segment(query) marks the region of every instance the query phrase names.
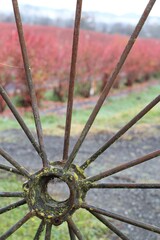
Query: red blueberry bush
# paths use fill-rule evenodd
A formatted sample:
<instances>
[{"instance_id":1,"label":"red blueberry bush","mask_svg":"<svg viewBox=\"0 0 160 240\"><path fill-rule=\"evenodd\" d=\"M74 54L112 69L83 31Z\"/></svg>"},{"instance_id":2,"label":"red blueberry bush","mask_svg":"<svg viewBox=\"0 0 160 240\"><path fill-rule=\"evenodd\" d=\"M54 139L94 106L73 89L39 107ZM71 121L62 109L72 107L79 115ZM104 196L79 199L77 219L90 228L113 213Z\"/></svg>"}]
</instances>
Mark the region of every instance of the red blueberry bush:
<instances>
[{"instance_id":1,"label":"red blueberry bush","mask_svg":"<svg viewBox=\"0 0 160 240\"><path fill-rule=\"evenodd\" d=\"M70 69L72 42L72 37L73 31L70 29L66 29L53 27L35 26L24 26L24 31L33 78L39 103L43 97L46 90L51 88L60 100L63 100L66 95L67 91ZM115 66L128 40L129 37L117 35L110 35L86 31L81 31L80 38L78 56L77 67L76 84L75 88L77 94L87 97L95 93L98 87L102 90ZM26 107L30 104L30 99L26 82L25 74L16 28L14 24L1 23L0 26L1 30L0 45L0 80L1 84L5 89L11 83L19 91L15 93L21 95L21 100ZM130 86L136 81L144 81L154 74L159 72L160 68L160 59L159 55L160 51L160 41L155 39L139 39L136 43L127 60L123 68L119 77L117 78L114 86L118 88L123 74L123 82L125 80L126 85ZM4 103L0 97L0 111L4 110Z\"/></svg>"}]
</instances>

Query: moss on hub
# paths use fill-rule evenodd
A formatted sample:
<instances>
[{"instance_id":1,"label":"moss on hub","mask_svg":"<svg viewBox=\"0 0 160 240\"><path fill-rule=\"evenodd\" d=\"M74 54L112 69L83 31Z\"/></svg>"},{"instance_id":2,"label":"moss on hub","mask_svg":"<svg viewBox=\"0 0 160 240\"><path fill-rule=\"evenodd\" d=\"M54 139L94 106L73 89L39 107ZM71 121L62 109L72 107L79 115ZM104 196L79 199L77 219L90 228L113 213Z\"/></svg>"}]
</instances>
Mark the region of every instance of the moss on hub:
<instances>
[{"instance_id":1,"label":"moss on hub","mask_svg":"<svg viewBox=\"0 0 160 240\"><path fill-rule=\"evenodd\" d=\"M55 163L55 164L36 173L32 177L29 181L24 183L23 188L25 194L26 200L30 209L35 211L37 216L42 219L55 225L59 225L65 221L66 221L68 217L72 215L76 210L80 208L82 202L84 201L86 193L84 186L82 187L81 180L85 178L82 171L80 171L78 167L74 165L67 171L63 170L62 163ZM57 201L52 198L49 194L47 190L47 185L52 179L57 178L66 183L69 189L70 193L69 198L64 201Z\"/></svg>"}]
</instances>

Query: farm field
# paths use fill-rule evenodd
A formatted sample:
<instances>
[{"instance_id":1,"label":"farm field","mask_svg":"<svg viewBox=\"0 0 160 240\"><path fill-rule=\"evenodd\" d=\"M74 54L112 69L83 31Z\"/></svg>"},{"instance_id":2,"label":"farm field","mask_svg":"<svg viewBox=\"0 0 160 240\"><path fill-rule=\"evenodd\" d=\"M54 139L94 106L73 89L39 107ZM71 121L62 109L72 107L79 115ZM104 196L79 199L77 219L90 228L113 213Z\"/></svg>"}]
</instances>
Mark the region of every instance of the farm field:
<instances>
[{"instance_id":1,"label":"farm field","mask_svg":"<svg viewBox=\"0 0 160 240\"><path fill-rule=\"evenodd\" d=\"M138 124L130 131L121 138L110 150L105 152L86 172L87 176L93 176L96 172L100 172L105 169L112 168L120 164L144 155L159 148L160 139L159 116L159 107L157 106ZM160 191L156 189L152 190L119 190L117 191L108 189L104 191L100 190L91 191L87 197L87 202L109 210L138 220L156 225L159 217L159 203ZM110 99L108 105L106 104L102 110L100 122L106 120L106 125L101 129L93 131L86 140L76 159L75 163L79 165L83 162L108 139L116 132L119 125L123 124L128 119L127 112L130 108L134 107L133 111L137 112L139 107L146 104L146 102L157 95L160 88L156 87L147 90L145 93L141 94L143 100L141 104L137 104L137 93L130 96L120 98L117 103L116 99ZM10 125L10 121L14 121L12 119L6 121L1 130L0 139L1 146L8 152L21 164L32 172L41 167L41 162L22 131L14 125ZM159 162L157 158L149 162L112 176L106 181L113 182L136 183L140 182L150 183L159 182ZM101 224L96 221L91 215L83 211L80 211L75 214L74 219L86 239L114 240L115 236ZM48 122L42 122L47 129L45 132L45 143L49 159L55 161L61 159L62 153L63 140L62 131L60 135L57 130L61 126L55 127L50 123L53 123L53 118L51 115ZM157 235L141 229L124 224L119 223L116 221L111 221L124 232L127 236L136 240L142 239L153 240L157 240ZM15 177L10 174L6 174L1 169L1 178L3 181L1 185L1 191L21 191L21 184L25 180L20 177ZM9 239L21 239L23 238L28 240L35 235L35 231L39 224L39 220L34 218L24 225L25 228L21 228ZM21 211L13 210L12 218L10 212L3 215L0 231L2 234L8 228L22 217L28 210L25 206L21 206ZM66 240L67 229L65 225L53 229L52 236L55 240L59 238ZM82 123L88 114L87 110L80 110ZM2 207L16 200L11 198L6 200L1 201ZM72 131L71 146L73 146L77 138L77 134ZM5 160L0 157L0 163L6 164ZM124 108L121 113L119 109L125 102ZM29 125L34 130L33 123ZM57 114L57 121L60 119ZM127 100L131 100L130 104ZM13 127L8 128L9 125Z\"/></svg>"},{"instance_id":2,"label":"farm field","mask_svg":"<svg viewBox=\"0 0 160 240\"><path fill-rule=\"evenodd\" d=\"M91 132L95 133L100 131L112 129L118 129L126 123L151 101L159 94L160 90L160 86L156 81L155 85L151 86L150 85L144 88L142 92L140 89L136 92L125 92L125 95L118 93L118 95L111 95L102 107L91 130ZM55 135L59 135L63 136L64 133L65 119L66 104L44 101L43 106L40 110L43 129L45 134ZM77 100L73 111L72 130L72 135L76 135L80 133L90 114L94 106L97 99L93 98L86 107L85 102ZM0 130L19 129L20 127L14 118L10 110L6 109L3 114L0 115ZM136 124L148 124L152 123L159 124L159 104L158 104L142 119ZM34 125L33 116L30 107L27 112L26 109L21 107L17 109L23 117L28 126L34 131L35 127ZM51 106L48 108L44 107L47 105ZM129 110L130 114L127 114Z\"/></svg>"},{"instance_id":3,"label":"farm field","mask_svg":"<svg viewBox=\"0 0 160 240\"><path fill-rule=\"evenodd\" d=\"M53 27L35 26L25 26L24 29L26 42L28 49L29 58L39 104L40 104L48 90L53 90L53 100L65 101L68 87L69 73L71 57L72 41L72 35L73 33L71 29L66 29ZM80 38L78 56L76 81L75 86L75 96L89 97L98 94L102 91L124 48L128 40L128 37L119 35L110 35L88 31L81 31ZM15 24L0 23L1 30L0 47L2 49L0 53L0 73L1 83L3 87L17 97L19 104L26 106L30 105L30 101L25 79L25 74ZM114 88L120 88L123 86L131 86L135 83L139 83L149 81L154 77L158 77L160 70L160 60L159 56L160 48L160 40L156 39L145 39L139 38L135 44L122 70L116 80ZM4 111L5 103L0 98L0 111Z\"/></svg>"},{"instance_id":4,"label":"farm field","mask_svg":"<svg viewBox=\"0 0 160 240\"><path fill-rule=\"evenodd\" d=\"M56 161L61 159L65 122L66 102L71 54L72 31L68 29L62 29L54 27L30 26L25 26L25 34L38 101L45 140L45 144L50 161ZM80 165L84 161L99 147L130 120L160 93L159 77L160 73L160 41L156 39L140 39L136 44L114 85L110 95L104 103L76 160L76 164ZM76 98L74 105L71 134L71 149L82 130L96 102L119 58L129 38L124 36L81 31L80 43L79 47L75 91ZM158 104L110 149L86 171L86 176L92 176L98 171L116 166L131 159L135 159L158 149L160 138L160 128L159 124L160 114L160 106ZM8 93L14 104L30 129L35 135L35 128L30 105L30 99L25 80L25 75L16 30L14 24L1 24L0 25L3 33L0 39L0 73L1 85ZM143 190L124 190L120 192L110 191L91 191L87 199L91 203L96 203L99 207L103 205L110 210L141 221L157 224L158 220L160 191L154 189L147 192ZM1 146L30 171L34 171L42 166L30 144L3 100L0 96L0 140ZM134 183L143 182L148 183L159 182L159 162L153 158L153 164L150 162L109 178L109 182L125 182ZM74 220L82 231L86 240L108 240L115 240L115 236L92 216L84 211L78 211L74 216ZM25 179L21 177L15 177L0 170L2 182L1 191L21 191L21 184ZM142 239L149 240L157 240L157 234L152 233L123 224L116 223L128 236L132 236L136 240ZM39 222L38 218L32 218L25 226L25 232L22 227L9 239L24 239L28 240L34 237ZM2 216L0 234L21 218L29 210L22 206L21 211L13 210L14 214L6 213ZM55 240L61 239L66 240L67 228L64 224L57 228L53 228L52 235ZM14 201L13 197L1 201L1 207ZM0 164L6 161L0 157ZM150 205L153 211L151 212Z\"/></svg>"}]
</instances>

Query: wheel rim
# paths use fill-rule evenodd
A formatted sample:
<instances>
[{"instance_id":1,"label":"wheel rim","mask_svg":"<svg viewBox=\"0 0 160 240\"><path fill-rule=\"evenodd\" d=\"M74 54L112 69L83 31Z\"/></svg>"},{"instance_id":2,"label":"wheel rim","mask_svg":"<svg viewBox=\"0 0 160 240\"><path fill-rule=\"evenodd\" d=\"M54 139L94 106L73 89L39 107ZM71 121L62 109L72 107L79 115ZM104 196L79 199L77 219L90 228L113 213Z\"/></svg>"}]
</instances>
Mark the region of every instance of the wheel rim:
<instances>
[{"instance_id":1,"label":"wheel rim","mask_svg":"<svg viewBox=\"0 0 160 240\"><path fill-rule=\"evenodd\" d=\"M119 60L104 89L83 130L70 155L69 156L70 135L72 118L74 83L75 83L77 56L79 39L79 35L82 7L82 0L77 0L76 12L73 39L72 55L68 96L64 141L63 156L63 160L55 163L49 162L44 144L42 128L39 114L37 101L26 47L23 32L23 28L17 0L12 0L19 38L26 76L32 104L32 108L36 129L38 139L38 143L14 106L3 87L0 85L0 92L2 97L10 109L28 138L39 155L42 162L42 169L32 174L22 166L6 152L0 148L0 155L14 167L10 167L0 164L0 169L11 172L14 174L24 176L27 180L23 185L23 192L0 192L0 197L20 197L23 199L0 209L0 215L26 204L27 204L30 212L20 220L0 237L1 240L6 239L13 234L22 226L34 216L38 217L41 221L36 233L34 239L40 239L41 234L45 229L45 239L52 239L51 232L53 226L58 226L67 221L68 228L68 232L70 239L84 239L76 224L73 221L72 216L77 210L81 208L85 209L89 212L118 236L122 239L130 239L104 217L115 219L135 226L144 229L160 234L160 228L152 225L128 218L94 206L87 204L85 198L88 191L93 188L100 189L107 189L111 188L116 189L134 189L138 188L143 189L160 188L160 184L149 184L139 183L135 184L113 183L99 183L98 181L112 175L160 156L160 149L116 167L93 176L86 177L84 172L96 159L133 126L155 106L160 102L160 94L143 109L111 138L98 150L91 156L80 166L72 164L92 125L114 82L134 44L156 0L150 0L145 9ZM69 197L64 201L57 201L51 198L47 191L47 185L51 179L57 178L67 184L70 192Z\"/></svg>"}]
</instances>

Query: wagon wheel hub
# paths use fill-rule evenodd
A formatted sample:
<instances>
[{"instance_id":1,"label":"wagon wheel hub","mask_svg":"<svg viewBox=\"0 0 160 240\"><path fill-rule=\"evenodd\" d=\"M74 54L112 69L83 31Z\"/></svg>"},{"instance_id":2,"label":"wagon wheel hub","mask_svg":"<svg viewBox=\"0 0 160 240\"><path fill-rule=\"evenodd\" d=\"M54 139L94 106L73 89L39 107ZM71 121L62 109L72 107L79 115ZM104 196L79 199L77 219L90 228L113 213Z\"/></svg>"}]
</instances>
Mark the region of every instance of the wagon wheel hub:
<instances>
[{"instance_id":1,"label":"wagon wheel hub","mask_svg":"<svg viewBox=\"0 0 160 240\"><path fill-rule=\"evenodd\" d=\"M36 173L35 173L30 180L24 183L23 188L25 194L26 200L30 209L31 210L36 212L37 217L42 219L55 225L59 225L66 221L68 217L72 215L76 210L80 208L81 204L85 198L86 192L82 186L82 181L85 177L80 169L76 165L72 165L70 169L66 172L62 167L62 163L57 163ZM48 191L48 184L55 179L58 179L61 183L65 183L67 186L69 191L69 195L67 199L60 201L54 199L54 195L51 196ZM51 186L55 187L56 183Z\"/></svg>"},{"instance_id":2,"label":"wagon wheel hub","mask_svg":"<svg viewBox=\"0 0 160 240\"><path fill-rule=\"evenodd\" d=\"M0 235L0 240L5 240L13 234L28 221L36 215L41 221L33 239L40 239L42 233L45 229L45 240L51 240L52 236L52 225L59 225L66 221L68 229L69 236L71 240L77 239L82 240L84 237L72 218L73 213L80 208L86 210L94 217L119 237L125 240L130 239L107 219L110 218L156 233L160 234L160 227L138 221L130 218L95 206L90 205L85 202L85 198L87 191L94 189L138 189L160 189L160 184L142 183L134 183L104 182L98 182L114 174L119 173L132 167L137 166L152 159L160 156L160 149L110 169L107 169L100 173L96 168L95 175L86 177L83 173L90 165L128 131L132 127L160 102L160 93L134 117L97 150L93 146L89 146L89 150L93 150L93 154L85 159L85 162L79 168L73 163L97 116L111 89L114 85L119 74L151 10L157 0L149 0L143 13L124 49L115 67L109 76L106 84L98 100L72 150L70 145L72 124L74 88L75 84L78 61L77 61L79 45L79 38L82 8L82 0L77 0L76 9L72 48L70 73L69 77L68 96L64 137L63 152L62 161L53 164L48 161L38 106L34 82L32 78L32 67L29 60L27 50L20 13L18 4L18 0L12 0L12 2L23 61L25 73L25 78L20 75L20 79L26 79L30 96L34 121L37 135L34 136L18 111L15 107L3 86L0 84L0 96L10 109L19 124L41 159L43 169L33 174L22 165L4 149L0 148L0 155L13 166L0 164L0 169L17 175L21 175L29 180L23 184L23 192L0 192L0 197L17 197L22 199L0 209L0 214L3 214L14 209L18 208L23 205L28 204L30 211L21 219L7 230L4 234ZM54 180L53 189L55 185L56 179L66 185L68 190L69 194L65 199L56 199L54 194L49 194L49 184ZM90 65L95 62L97 66L98 56L96 60L95 53ZM47 46L52 47L49 43L47 37ZM43 48L37 58L43 53ZM17 81L20 74L16 74ZM108 46L110 46L110 42L107 42ZM15 66L5 65L9 67ZM109 55L112 54L109 50ZM90 40L93 42L94 38Z\"/></svg>"}]
</instances>

